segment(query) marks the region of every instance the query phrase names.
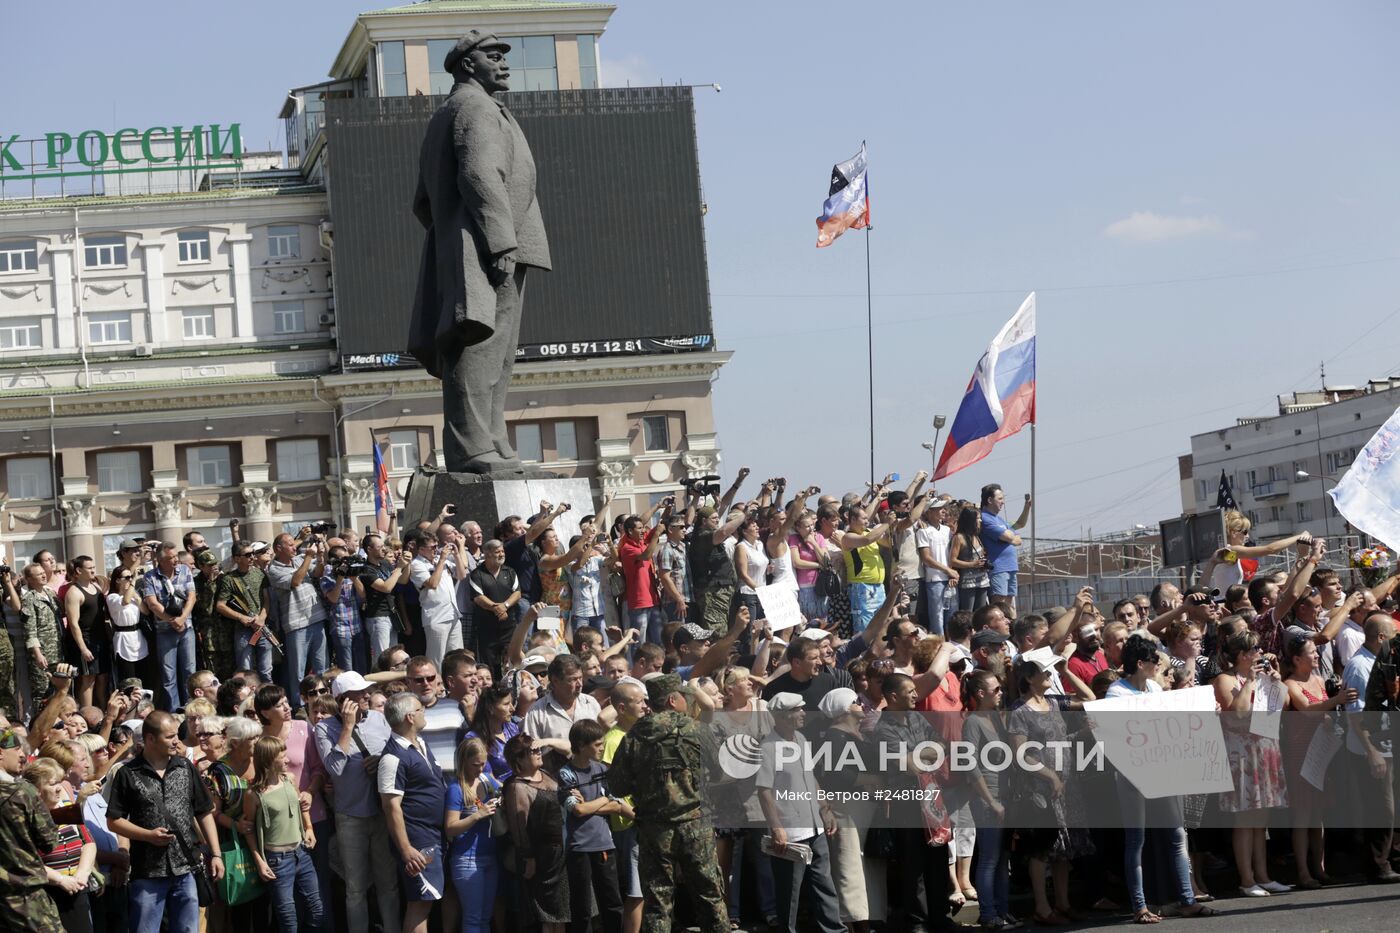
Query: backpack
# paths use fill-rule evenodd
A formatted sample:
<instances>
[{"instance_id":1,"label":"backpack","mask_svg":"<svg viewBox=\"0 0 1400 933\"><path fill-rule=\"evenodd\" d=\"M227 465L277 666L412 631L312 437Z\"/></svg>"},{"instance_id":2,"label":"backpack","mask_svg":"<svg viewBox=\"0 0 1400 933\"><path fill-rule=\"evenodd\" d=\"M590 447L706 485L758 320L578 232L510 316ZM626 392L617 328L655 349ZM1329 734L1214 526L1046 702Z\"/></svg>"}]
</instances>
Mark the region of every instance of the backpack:
<instances>
[{"instance_id":1,"label":"backpack","mask_svg":"<svg viewBox=\"0 0 1400 933\"><path fill-rule=\"evenodd\" d=\"M819 598L829 599L843 593L843 588L840 576L828 567L824 567L818 570L815 582L815 589Z\"/></svg>"}]
</instances>

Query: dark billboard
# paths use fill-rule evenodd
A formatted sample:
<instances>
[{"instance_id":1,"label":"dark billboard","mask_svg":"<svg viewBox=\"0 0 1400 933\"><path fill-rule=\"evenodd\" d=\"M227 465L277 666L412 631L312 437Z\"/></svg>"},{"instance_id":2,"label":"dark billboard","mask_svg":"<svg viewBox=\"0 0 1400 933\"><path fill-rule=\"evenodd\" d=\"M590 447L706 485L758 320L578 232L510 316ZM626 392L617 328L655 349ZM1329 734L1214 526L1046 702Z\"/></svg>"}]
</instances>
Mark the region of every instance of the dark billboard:
<instances>
[{"instance_id":1,"label":"dark billboard","mask_svg":"<svg viewBox=\"0 0 1400 933\"><path fill-rule=\"evenodd\" d=\"M503 96L529 140L538 169L537 192L549 238L554 270L528 278L518 359L532 359L709 349L712 334L692 93L688 87L661 87L512 93ZM405 349L424 234L411 212L422 134L441 97L328 100L325 125L331 210L334 223L336 325L343 367L354 369L413 364Z\"/></svg>"}]
</instances>

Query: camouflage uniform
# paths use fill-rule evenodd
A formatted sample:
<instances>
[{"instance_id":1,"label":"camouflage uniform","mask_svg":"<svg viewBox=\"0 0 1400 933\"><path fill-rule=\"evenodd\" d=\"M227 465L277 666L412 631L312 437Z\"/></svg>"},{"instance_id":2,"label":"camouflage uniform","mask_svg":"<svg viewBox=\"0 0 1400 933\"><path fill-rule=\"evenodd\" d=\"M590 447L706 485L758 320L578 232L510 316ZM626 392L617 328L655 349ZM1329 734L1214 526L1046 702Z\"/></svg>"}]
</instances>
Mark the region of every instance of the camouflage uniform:
<instances>
[{"instance_id":1,"label":"camouflage uniform","mask_svg":"<svg viewBox=\"0 0 1400 933\"><path fill-rule=\"evenodd\" d=\"M3 907L1 924L5 930L62 933L64 928L55 904L45 890L46 872L39 852L52 850L60 844L57 828L34 787L28 782L11 778L0 786L0 903Z\"/></svg>"},{"instance_id":2,"label":"camouflage uniform","mask_svg":"<svg viewBox=\"0 0 1400 933\"><path fill-rule=\"evenodd\" d=\"M201 572L195 575L196 600L191 614L198 642L198 662L201 668L212 671L221 682L231 678L236 667L234 642L233 621L218 614L214 609L221 575L210 579Z\"/></svg>"},{"instance_id":3,"label":"camouflage uniform","mask_svg":"<svg viewBox=\"0 0 1400 933\"><path fill-rule=\"evenodd\" d=\"M18 685L15 679L16 667L13 643L6 633L0 633L0 705L8 717L18 721L18 708L16 700L18 693Z\"/></svg>"},{"instance_id":4,"label":"camouflage uniform","mask_svg":"<svg viewBox=\"0 0 1400 933\"><path fill-rule=\"evenodd\" d=\"M689 888L699 913L698 924L703 933L728 933L730 928L719 872L713 827L705 812L705 790L709 771L715 765L716 751L709 733L684 714L669 711L652 713L638 721L621 741L608 773L609 791L619 796L631 795L638 831L640 881L644 898L642 933L670 933L677 876ZM679 677L669 675L647 683L652 697L680 689Z\"/></svg>"},{"instance_id":5,"label":"camouflage uniform","mask_svg":"<svg viewBox=\"0 0 1400 933\"><path fill-rule=\"evenodd\" d=\"M26 647L31 652L28 656L28 665L31 694L36 703L48 692L52 667L63 661L60 643L60 630L56 596L48 590L37 591L26 588L22 598L22 611ZM47 663L48 668L40 668L33 658L32 651L36 647L40 649Z\"/></svg>"}]
</instances>

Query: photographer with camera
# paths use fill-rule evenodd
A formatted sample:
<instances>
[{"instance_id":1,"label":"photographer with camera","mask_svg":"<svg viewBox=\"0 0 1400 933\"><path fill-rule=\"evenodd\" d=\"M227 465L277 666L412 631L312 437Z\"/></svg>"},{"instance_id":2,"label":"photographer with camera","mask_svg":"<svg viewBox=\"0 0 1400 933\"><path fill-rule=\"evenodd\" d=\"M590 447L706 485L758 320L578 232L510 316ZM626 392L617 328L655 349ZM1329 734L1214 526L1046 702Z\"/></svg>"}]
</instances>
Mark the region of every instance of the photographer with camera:
<instances>
[{"instance_id":1,"label":"photographer with camera","mask_svg":"<svg viewBox=\"0 0 1400 933\"><path fill-rule=\"evenodd\" d=\"M413 554L406 550L391 550L379 534L370 533L363 536L362 543L366 557L366 570L357 578L364 595L362 614L369 644L369 658L376 658L395 642L396 604L394 593L396 588L408 578L408 570Z\"/></svg>"},{"instance_id":2,"label":"photographer with camera","mask_svg":"<svg viewBox=\"0 0 1400 933\"><path fill-rule=\"evenodd\" d=\"M286 687L289 700L294 708L301 706L300 681L308 670L321 671L327 667L325 632L326 609L315 584L326 571L324 535L327 523L304 526L296 538L286 533L278 535L273 542L274 555L265 572L272 600L276 603L277 615L282 621L286 638ZM297 540L306 540L304 556L297 556Z\"/></svg>"},{"instance_id":3,"label":"photographer with camera","mask_svg":"<svg viewBox=\"0 0 1400 933\"><path fill-rule=\"evenodd\" d=\"M139 588L148 622L156 634L155 654L160 667L163 689L159 705L168 712L180 708L187 699L186 684L188 677L197 669L195 634L191 619L196 597L195 581L189 567L178 561L179 547L171 542L160 545L155 566L142 577Z\"/></svg>"},{"instance_id":4,"label":"photographer with camera","mask_svg":"<svg viewBox=\"0 0 1400 933\"><path fill-rule=\"evenodd\" d=\"M457 586L466 576L466 562L456 558L457 546L455 542L440 546L436 534L414 531L405 536L405 549L416 555L409 568L411 583L418 593L422 614L422 625L427 645L426 654L439 668L446 652L463 647L462 629L457 600Z\"/></svg>"},{"instance_id":5,"label":"photographer with camera","mask_svg":"<svg viewBox=\"0 0 1400 933\"><path fill-rule=\"evenodd\" d=\"M320 577L320 586L331 613L331 646L333 663L344 670L362 671L368 669L367 642L360 608L365 598L365 589L360 576L370 569L367 563L354 557L346 545L334 545L329 550L329 573Z\"/></svg>"}]
</instances>

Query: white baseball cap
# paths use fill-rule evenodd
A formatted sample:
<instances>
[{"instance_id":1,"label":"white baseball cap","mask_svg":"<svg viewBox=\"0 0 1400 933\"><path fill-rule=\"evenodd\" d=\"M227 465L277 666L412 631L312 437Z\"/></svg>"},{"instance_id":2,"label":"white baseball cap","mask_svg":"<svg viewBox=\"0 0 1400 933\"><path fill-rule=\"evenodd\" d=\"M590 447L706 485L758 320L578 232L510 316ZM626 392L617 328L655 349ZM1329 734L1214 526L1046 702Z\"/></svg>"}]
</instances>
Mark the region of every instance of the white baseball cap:
<instances>
[{"instance_id":1,"label":"white baseball cap","mask_svg":"<svg viewBox=\"0 0 1400 933\"><path fill-rule=\"evenodd\" d=\"M371 685L363 676L354 671L345 671L337 676L332 683L331 691L333 698L338 698L348 692L355 692L369 689Z\"/></svg>"}]
</instances>

